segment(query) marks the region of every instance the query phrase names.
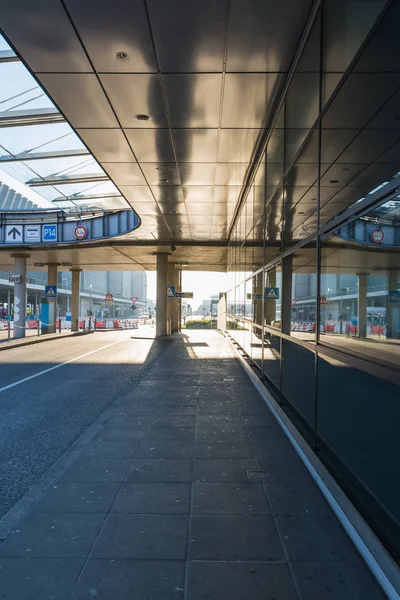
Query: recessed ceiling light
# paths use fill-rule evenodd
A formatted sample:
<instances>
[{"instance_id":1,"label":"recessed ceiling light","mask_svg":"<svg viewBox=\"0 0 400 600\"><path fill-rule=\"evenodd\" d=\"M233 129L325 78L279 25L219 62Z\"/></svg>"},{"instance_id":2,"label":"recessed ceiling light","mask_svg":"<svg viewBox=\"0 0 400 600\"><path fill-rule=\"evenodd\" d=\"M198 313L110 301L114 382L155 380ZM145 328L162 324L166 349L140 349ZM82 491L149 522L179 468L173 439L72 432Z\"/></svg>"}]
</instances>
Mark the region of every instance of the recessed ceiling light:
<instances>
[{"instance_id":1,"label":"recessed ceiling light","mask_svg":"<svg viewBox=\"0 0 400 600\"><path fill-rule=\"evenodd\" d=\"M334 184L338 183L338 180L330 180L331 185L332 184Z\"/></svg>"},{"instance_id":2,"label":"recessed ceiling light","mask_svg":"<svg viewBox=\"0 0 400 600\"><path fill-rule=\"evenodd\" d=\"M117 59L122 60L126 60L128 58L128 54L125 52L120 51L122 52L117 52L115 56L116 56Z\"/></svg>"},{"instance_id":3,"label":"recessed ceiling light","mask_svg":"<svg viewBox=\"0 0 400 600\"><path fill-rule=\"evenodd\" d=\"M149 115L145 114L139 114L135 115L135 118L140 121L146 121L150 119Z\"/></svg>"},{"instance_id":4,"label":"recessed ceiling light","mask_svg":"<svg viewBox=\"0 0 400 600\"><path fill-rule=\"evenodd\" d=\"M299 212L296 214L300 215L304 215L306 213L303 212Z\"/></svg>"},{"instance_id":5,"label":"recessed ceiling light","mask_svg":"<svg viewBox=\"0 0 400 600\"><path fill-rule=\"evenodd\" d=\"M342 170L346 172L349 171L349 168L345 167L342 169Z\"/></svg>"},{"instance_id":6,"label":"recessed ceiling light","mask_svg":"<svg viewBox=\"0 0 400 600\"><path fill-rule=\"evenodd\" d=\"M166 183L170 181L167 179L161 179L160 178L159 183Z\"/></svg>"}]
</instances>

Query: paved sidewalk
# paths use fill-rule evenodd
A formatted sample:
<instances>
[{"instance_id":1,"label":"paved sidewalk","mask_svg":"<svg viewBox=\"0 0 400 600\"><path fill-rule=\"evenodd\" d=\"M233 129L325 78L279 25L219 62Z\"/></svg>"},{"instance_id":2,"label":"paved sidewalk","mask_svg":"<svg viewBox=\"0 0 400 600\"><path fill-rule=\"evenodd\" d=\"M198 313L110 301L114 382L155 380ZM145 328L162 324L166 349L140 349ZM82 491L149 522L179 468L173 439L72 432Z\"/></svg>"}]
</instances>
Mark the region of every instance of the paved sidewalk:
<instances>
[{"instance_id":1,"label":"paved sidewalk","mask_svg":"<svg viewBox=\"0 0 400 600\"><path fill-rule=\"evenodd\" d=\"M269 600L380 599L384 597L279 427L223 338L217 332L191 332L172 341L148 374L110 414L106 423L20 525L0 544L0 599L6 600Z\"/></svg>"}]
</instances>

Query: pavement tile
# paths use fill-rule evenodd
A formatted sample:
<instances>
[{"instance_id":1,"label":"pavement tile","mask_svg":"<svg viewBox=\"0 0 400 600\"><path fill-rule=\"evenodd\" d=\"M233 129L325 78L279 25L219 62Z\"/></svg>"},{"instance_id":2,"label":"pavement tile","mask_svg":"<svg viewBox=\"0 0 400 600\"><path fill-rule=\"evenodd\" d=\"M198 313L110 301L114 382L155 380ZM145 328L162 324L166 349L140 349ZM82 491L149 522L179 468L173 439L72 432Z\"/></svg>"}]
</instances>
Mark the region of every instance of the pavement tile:
<instances>
[{"instance_id":1,"label":"pavement tile","mask_svg":"<svg viewBox=\"0 0 400 600\"><path fill-rule=\"evenodd\" d=\"M189 560L195 560L258 561L285 561L283 550L272 517L268 515L246 516L233 515L225 516L199 516L192 516L189 546Z\"/></svg>"},{"instance_id":2,"label":"pavement tile","mask_svg":"<svg viewBox=\"0 0 400 600\"><path fill-rule=\"evenodd\" d=\"M244 515L249 514L270 514L270 510L267 497L261 484L251 483L194 483L192 488L193 492L193 513L198 514L240 514Z\"/></svg>"},{"instance_id":3,"label":"pavement tile","mask_svg":"<svg viewBox=\"0 0 400 600\"><path fill-rule=\"evenodd\" d=\"M169 441L194 441L195 433L195 427L164 426L158 425L156 426L151 426L147 431L145 438L146 440Z\"/></svg>"},{"instance_id":4,"label":"pavement tile","mask_svg":"<svg viewBox=\"0 0 400 600\"><path fill-rule=\"evenodd\" d=\"M160 403L160 406L166 405L170 406L179 405L183 405L196 406L197 404L198 398L195 392L181 392L177 391L176 393L170 392L165 393ZM192 388L194 390L198 388Z\"/></svg>"},{"instance_id":5,"label":"pavement tile","mask_svg":"<svg viewBox=\"0 0 400 600\"><path fill-rule=\"evenodd\" d=\"M265 485L266 492L269 499L270 504L275 515L315 515L332 514L331 510L320 491L307 473L303 473L295 478L282 478Z\"/></svg>"},{"instance_id":6,"label":"pavement tile","mask_svg":"<svg viewBox=\"0 0 400 600\"><path fill-rule=\"evenodd\" d=\"M102 525L105 515L95 514L38 514L32 513L10 534L0 546L0 557L13 557L74 558L86 558Z\"/></svg>"},{"instance_id":7,"label":"pavement tile","mask_svg":"<svg viewBox=\"0 0 400 600\"><path fill-rule=\"evenodd\" d=\"M120 442L135 442L142 439L146 430L144 427L136 427L125 425L115 425L107 423L98 431L96 436L92 439L95 441L102 442L102 441L111 442L115 441Z\"/></svg>"},{"instance_id":8,"label":"pavement tile","mask_svg":"<svg viewBox=\"0 0 400 600\"><path fill-rule=\"evenodd\" d=\"M192 460L186 459L134 459L125 480L132 482L138 482L163 483L167 482L176 483L183 483L190 482L192 477Z\"/></svg>"},{"instance_id":9,"label":"pavement tile","mask_svg":"<svg viewBox=\"0 0 400 600\"><path fill-rule=\"evenodd\" d=\"M186 555L186 545L187 539L188 517L181 515L161 515L153 514L149 515L137 514L109 514L93 548L92 558L127 558L169 560L183 560Z\"/></svg>"},{"instance_id":10,"label":"pavement tile","mask_svg":"<svg viewBox=\"0 0 400 600\"><path fill-rule=\"evenodd\" d=\"M69 600L72 589L82 567L84 563L84 559L37 558L0 558L0 600Z\"/></svg>"},{"instance_id":11,"label":"pavement tile","mask_svg":"<svg viewBox=\"0 0 400 600\"><path fill-rule=\"evenodd\" d=\"M188 459L193 457L194 453L194 443L186 441L166 441L144 440L139 449L137 454L137 458L151 458L155 459L160 458L168 459L172 458L181 459Z\"/></svg>"},{"instance_id":12,"label":"pavement tile","mask_svg":"<svg viewBox=\"0 0 400 600\"><path fill-rule=\"evenodd\" d=\"M207 414L205 415L197 415L197 420L196 422L198 426L218 425L222 425L226 424L233 425L242 426L242 421L240 415L211 415Z\"/></svg>"},{"instance_id":13,"label":"pavement tile","mask_svg":"<svg viewBox=\"0 0 400 600\"><path fill-rule=\"evenodd\" d=\"M103 441L92 441L83 448L82 457L91 457L95 458L106 457L110 459L117 458L134 458L135 455L140 444L140 440L134 441L119 442L115 441L111 442Z\"/></svg>"},{"instance_id":14,"label":"pavement tile","mask_svg":"<svg viewBox=\"0 0 400 600\"><path fill-rule=\"evenodd\" d=\"M263 414L253 415L242 415L243 424L247 427L256 426L262 427L261 426L271 427L269 426L276 427L280 427L275 418L269 410L266 410Z\"/></svg>"},{"instance_id":15,"label":"pavement tile","mask_svg":"<svg viewBox=\"0 0 400 600\"><path fill-rule=\"evenodd\" d=\"M328 600L342 599L349 600L385 600L386 596L360 559L353 562L292 562L291 567L303 598L309 599Z\"/></svg>"},{"instance_id":16,"label":"pavement tile","mask_svg":"<svg viewBox=\"0 0 400 600\"><path fill-rule=\"evenodd\" d=\"M332 515L305 516L301 515L277 516L276 522L282 536L290 561L307 561L324 562L353 560L357 557L356 552L350 540L340 525L336 517Z\"/></svg>"},{"instance_id":17,"label":"pavement tile","mask_svg":"<svg viewBox=\"0 0 400 600\"><path fill-rule=\"evenodd\" d=\"M152 424L153 426L157 425L172 426L186 426L190 427L196 425L196 414L182 414L178 413L172 414L157 414L153 417Z\"/></svg>"},{"instance_id":18,"label":"pavement tile","mask_svg":"<svg viewBox=\"0 0 400 600\"><path fill-rule=\"evenodd\" d=\"M249 482L247 471L256 470L257 468L253 459L195 459L193 470L193 482Z\"/></svg>"},{"instance_id":19,"label":"pavement tile","mask_svg":"<svg viewBox=\"0 0 400 600\"><path fill-rule=\"evenodd\" d=\"M92 559L87 562L80 578L78 587L70 600L92 600L96 597L100 600L182 600L184 584L185 563L181 561L115 560Z\"/></svg>"},{"instance_id":20,"label":"pavement tile","mask_svg":"<svg viewBox=\"0 0 400 600\"><path fill-rule=\"evenodd\" d=\"M131 459L85 458L79 456L68 468L57 483L68 481L73 482L122 482L125 477L132 460Z\"/></svg>"},{"instance_id":21,"label":"pavement tile","mask_svg":"<svg viewBox=\"0 0 400 600\"><path fill-rule=\"evenodd\" d=\"M145 428L149 426L152 420L152 416L144 416L131 414L129 415L112 415L106 422L107 425L125 425L135 427L135 426L139 427L143 427Z\"/></svg>"},{"instance_id":22,"label":"pavement tile","mask_svg":"<svg viewBox=\"0 0 400 600\"><path fill-rule=\"evenodd\" d=\"M187 415L196 416L198 408L197 405L184 405L180 404L178 405L163 405L159 406L155 413L154 418L156 419L162 416L167 416L172 417L176 415Z\"/></svg>"},{"instance_id":23,"label":"pavement tile","mask_svg":"<svg viewBox=\"0 0 400 600\"><path fill-rule=\"evenodd\" d=\"M196 432L196 440L201 441L208 441L215 442L231 440L242 441L246 440L245 428L241 425L225 423L212 425L198 425Z\"/></svg>"},{"instance_id":24,"label":"pavement tile","mask_svg":"<svg viewBox=\"0 0 400 600\"><path fill-rule=\"evenodd\" d=\"M34 512L45 513L107 513L113 501L120 486L120 482L58 482L51 487L49 491L34 507Z\"/></svg>"},{"instance_id":25,"label":"pavement tile","mask_svg":"<svg viewBox=\"0 0 400 600\"><path fill-rule=\"evenodd\" d=\"M201 562L193 561L189 563L187 600L220 600L224 598L228 600L297 600L297 596L288 567L284 564L241 562ZM305 596L304 598L317 600L318 596Z\"/></svg>"},{"instance_id":26,"label":"pavement tile","mask_svg":"<svg viewBox=\"0 0 400 600\"><path fill-rule=\"evenodd\" d=\"M252 458L252 455L250 447L246 442L228 440L230 441L208 442L197 441L195 444L195 458L202 458L204 459L208 458L212 459L225 458L240 458L244 459L248 458Z\"/></svg>"},{"instance_id":27,"label":"pavement tile","mask_svg":"<svg viewBox=\"0 0 400 600\"><path fill-rule=\"evenodd\" d=\"M125 482L122 486L117 495L111 509L111 513L139 513L144 514L157 513L185 514L189 513L190 488L190 483L133 483Z\"/></svg>"}]
</instances>

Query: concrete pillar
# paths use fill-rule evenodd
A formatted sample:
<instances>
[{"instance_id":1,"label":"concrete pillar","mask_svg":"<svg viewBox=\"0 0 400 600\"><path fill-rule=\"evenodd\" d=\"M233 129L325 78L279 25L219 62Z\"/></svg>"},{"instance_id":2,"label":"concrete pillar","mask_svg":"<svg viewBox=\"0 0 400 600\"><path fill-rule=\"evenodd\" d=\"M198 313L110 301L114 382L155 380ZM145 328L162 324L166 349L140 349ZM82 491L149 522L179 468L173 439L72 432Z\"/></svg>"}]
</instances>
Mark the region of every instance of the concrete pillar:
<instances>
[{"instance_id":1,"label":"concrete pillar","mask_svg":"<svg viewBox=\"0 0 400 600\"><path fill-rule=\"evenodd\" d=\"M264 299L265 307L264 311L265 313L265 323L270 326L272 322L276 320L276 300ZM265 287L276 287L276 268L272 268L268 273L268 279L266 283Z\"/></svg>"},{"instance_id":2,"label":"concrete pillar","mask_svg":"<svg viewBox=\"0 0 400 600\"><path fill-rule=\"evenodd\" d=\"M400 339L400 307L399 303L389 302L388 300L387 305L387 318L386 337L389 339ZM399 287L398 281L399 273L397 272L391 272L388 276L388 291L397 291Z\"/></svg>"},{"instance_id":3,"label":"concrete pillar","mask_svg":"<svg viewBox=\"0 0 400 600\"><path fill-rule=\"evenodd\" d=\"M167 270L168 264L168 253L157 253L157 280L156 303L156 337L166 336L167 303L167 287L168 283L167 278L168 274Z\"/></svg>"},{"instance_id":4,"label":"concrete pillar","mask_svg":"<svg viewBox=\"0 0 400 600\"><path fill-rule=\"evenodd\" d=\"M181 309L182 303L180 299L176 299L172 302L174 303L172 318L172 332L177 333L180 329L179 324L180 320L179 317ZM175 268L174 276L174 280L175 290L179 292L181 291L181 274L182 272L180 268Z\"/></svg>"},{"instance_id":5,"label":"concrete pillar","mask_svg":"<svg viewBox=\"0 0 400 600\"><path fill-rule=\"evenodd\" d=\"M367 333L367 289L368 273L358 273L358 308L357 312L358 320L358 337L366 337Z\"/></svg>"},{"instance_id":6,"label":"concrete pillar","mask_svg":"<svg viewBox=\"0 0 400 600\"><path fill-rule=\"evenodd\" d=\"M26 289L26 264L28 256L26 255L14 255L15 261L15 266L14 275L21 275L19 283L15 282L14 285L14 339L25 338L26 328L26 304L27 300Z\"/></svg>"},{"instance_id":7,"label":"concrete pillar","mask_svg":"<svg viewBox=\"0 0 400 600\"><path fill-rule=\"evenodd\" d=\"M282 262L283 271L282 276L282 288L281 313L282 333L289 335L291 334L291 324L292 292L293 259L291 255L284 258Z\"/></svg>"},{"instance_id":8,"label":"concrete pillar","mask_svg":"<svg viewBox=\"0 0 400 600\"><path fill-rule=\"evenodd\" d=\"M176 311L176 305L178 301L177 299L167 298L167 333L173 333L173 326L174 314ZM175 264L171 263L168 263L167 268L167 286L175 286Z\"/></svg>"},{"instance_id":9,"label":"concrete pillar","mask_svg":"<svg viewBox=\"0 0 400 600\"><path fill-rule=\"evenodd\" d=\"M57 308L57 297L48 299L49 309L49 316L48 333L56 333ZM48 263L48 270L47 285L49 285L57 287L57 271L58 267L57 263Z\"/></svg>"},{"instance_id":10,"label":"concrete pillar","mask_svg":"<svg viewBox=\"0 0 400 600\"><path fill-rule=\"evenodd\" d=\"M71 331L79 331L79 323L77 324L80 314L80 279L81 269L71 269L72 277L71 303Z\"/></svg>"},{"instance_id":11,"label":"concrete pillar","mask_svg":"<svg viewBox=\"0 0 400 600\"><path fill-rule=\"evenodd\" d=\"M219 296L218 310L217 323L217 328L221 331L225 331L227 328L226 322L227 320L226 316L227 312L227 297L226 293L220 293Z\"/></svg>"}]
</instances>

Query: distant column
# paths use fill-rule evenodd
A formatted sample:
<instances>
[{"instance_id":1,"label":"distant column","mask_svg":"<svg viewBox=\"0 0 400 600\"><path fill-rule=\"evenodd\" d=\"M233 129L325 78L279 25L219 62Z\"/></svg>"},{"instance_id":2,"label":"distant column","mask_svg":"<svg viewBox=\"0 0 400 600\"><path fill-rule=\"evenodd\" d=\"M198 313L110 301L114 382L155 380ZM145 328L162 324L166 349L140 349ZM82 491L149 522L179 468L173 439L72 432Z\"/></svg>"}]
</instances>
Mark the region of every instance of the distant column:
<instances>
[{"instance_id":1,"label":"distant column","mask_svg":"<svg viewBox=\"0 0 400 600\"><path fill-rule=\"evenodd\" d=\"M167 298L167 323L169 323L170 330L167 328L167 333L172 333L173 327L174 314L176 306L177 300L173 299ZM167 286L175 286L175 264L171 263L168 263L167 268Z\"/></svg>"},{"instance_id":2,"label":"distant column","mask_svg":"<svg viewBox=\"0 0 400 600\"><path fill-rule=\"evenodd\" d=\"M157 253L157 280L156 303L156 337L166 336L167 303L167 287L168 283L167 278L168 274L167 270L168 266L168 253Z\"/></svg>"},{"instance_id":3,"label":"distant column","mask_svg":"<svg viewBox=\"0 0 400 600\"><path fill-rule=\"evenodd\" d=\"M283 258L282 291L281 309L282 313L281 317L282 327L282 333L290 335L291 331L291 319L292 297L292 286L293 264L293 256L288 256Z\"/></svg>"},{"instance_id":4,"label":"distant column","mask_svg":"<svg viewBox=\"0 0 400 600\"><path fill-rule=\"evenodd\" d=\"M79 331L79 322L78 324L80 313L80 281L81 269L71 269L72 277L71 305L71 331Z\"/></svg>"},{"instance_id":5,"label":"distant column","mask_svg":"<svg viewBox=\"0 0 400 600\"><path fill-rule=\"evenodd\" d=\"M14 274L20 276L20 281L14 283L14 339L25 338L26 328L26 304L27 300L26 289L26 264L28 256L26 255L14 255L15 261L15 269Z\"/></svg>"},{"instance_id":6,"label":"distant column","mask_svg":"<svg viewBox=\"0 0 400 600\"><path fill-rule=\"evenodd\" d=\"M367 291L368 273L358 273L358 326L358 337L366 337L367 333Z\"/></svg>"},{"instance_id":7,"label":"distant column","mask_svg":"<svg viewBox=\"0 0 400 600\"><path fill-rule=\"evenodd\" d=\"M180 299L175 299L173 302L172 327L172 332L179 332L179 321L180 323L179 317L181 309L182 303ZM181 279L181 272L182 272L180 268L175 268L174 279L175 291L182 292L180 283Z\"/></svg>"},{"instance_id":8,"label":"distant column","mask_svg":"<svg viewBox=\"0 0 400 600\"><path fill-rule=\"evenodd\" d=\"M48 298L49 310L49 314L48 333L56 333L57 302L57 297L53 298ZM57 287L57 273L58 267L57 263L48 263L48 270L47 285Z\"/></svg>"},{"instance_id":9,"label":"distant column","mask_svg":"<svg viewBox=\"0 0 400 600\"><path fill-rule=\"evenodd\" d=\"M399 339L400 335L400 308L398 303L388 302L387 305L387 318L386 337L389 339ZM391 272L388 276L388 291L397 291L398 287L399 287L398 283L399 273L397 272Z\"/></svg>"}]
</instances>

